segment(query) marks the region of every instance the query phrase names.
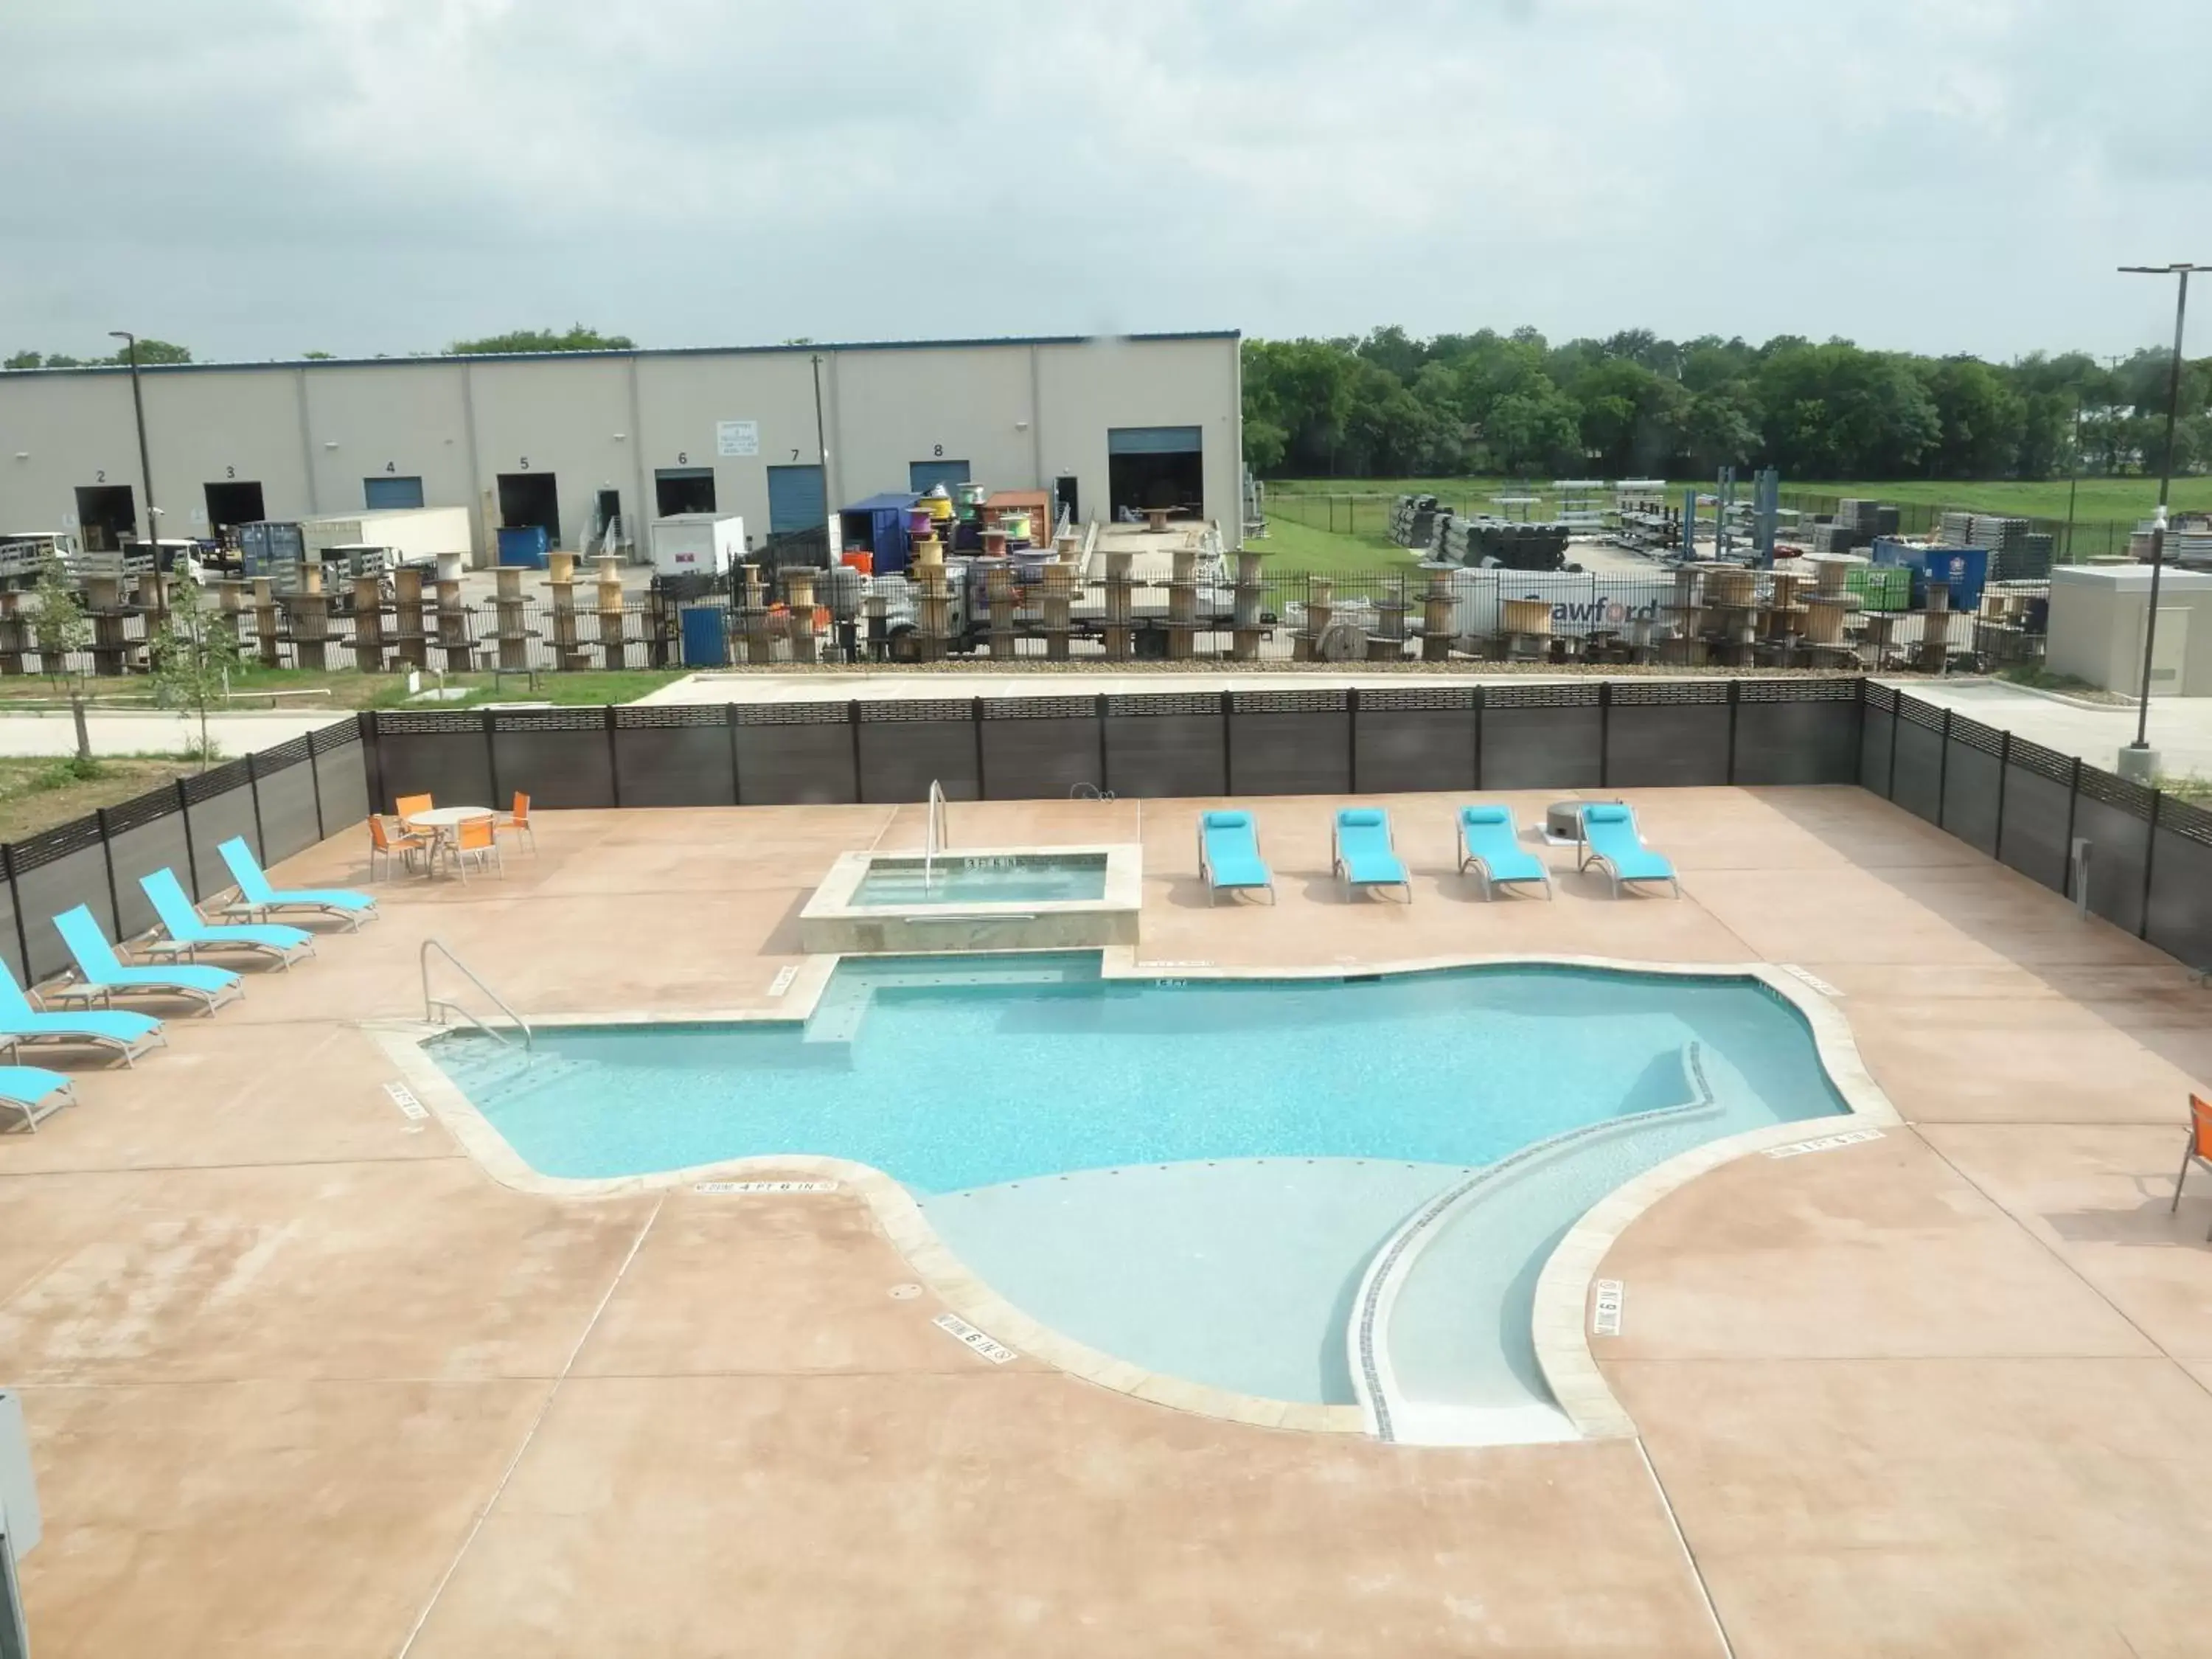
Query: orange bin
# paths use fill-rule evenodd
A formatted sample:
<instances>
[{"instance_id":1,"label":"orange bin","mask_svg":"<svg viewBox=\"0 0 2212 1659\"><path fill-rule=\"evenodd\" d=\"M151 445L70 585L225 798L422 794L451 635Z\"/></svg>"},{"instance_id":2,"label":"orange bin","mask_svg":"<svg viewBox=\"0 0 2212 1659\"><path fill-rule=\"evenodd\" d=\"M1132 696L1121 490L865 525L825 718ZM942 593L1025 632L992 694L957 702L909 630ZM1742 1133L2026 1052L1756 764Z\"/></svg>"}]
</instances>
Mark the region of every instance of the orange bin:
<instances>
[{"instance_id":1,"label":"orange bin","mask_svg":"<svg viewBox=\"0 0 2212 1659\"><path fill-rule=\"evenodd\" d=\"M842 556L841 562L865 575L872 575L873 568L872 552L866 550L845 551Z\"/></svg>"}]
</instances>

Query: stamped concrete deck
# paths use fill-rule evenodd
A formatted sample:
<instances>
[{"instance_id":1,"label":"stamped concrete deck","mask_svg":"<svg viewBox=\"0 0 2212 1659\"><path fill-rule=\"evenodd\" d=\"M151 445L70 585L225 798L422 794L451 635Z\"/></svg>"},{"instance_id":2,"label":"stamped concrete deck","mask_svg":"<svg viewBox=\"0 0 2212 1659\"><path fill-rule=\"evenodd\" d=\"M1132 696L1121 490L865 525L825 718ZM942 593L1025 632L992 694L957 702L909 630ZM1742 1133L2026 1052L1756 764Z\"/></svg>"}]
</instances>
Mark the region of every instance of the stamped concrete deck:
<instances>
[{"instance_id":1,"label":"stamped concrete deck","mask_svg":"<svg viewBox=\"0 0 2212 1659\"><path fill-rule=\"evenodd\" d=\"M1813 1156L1740 1160L1689 1182L1630 1226L1601 1271L1626 1285L1622 1334L1593 1344L1642 1439L1472 1451L1237 1425L1128 1398L1023 1359L994 1366L933 1326L933 1300L890 1296L913 1274L854 1197L641 1193L587 1202L510 1191L382 1091L391 1073L359 1021L417 1013L416 948L443 939L527 1012L767 1007L811 884L848 848L917 844L920 811L874 806L551 815L503 881L384 886L387 918L203 1022L134 1071L86 1074L81 1107L0 1145L0 1378L23 1387L48 1522L23 1578L40 1657L270 1656L1075 1655L2196 1656L2211 1646L2212 1182L2167 1215L2185 1090L2212 1074L2212 1000L2173 963L1866 793L1817 790L1650 792L1633 799L1683 870L1686 899L1608 900L1600 881L1565 877L1558 901L1480 902L1455 876L1443 799L1395 802L1416 902L1341 903L1327 877L1326 802L1259 803L1283 903L1208 908L1194 874L1190 803L956 805L954 836L974 843L1144 842L1146 957L1224 964L1352 963L1492 950L1800 965L1837 988L1869 1066L1914 1127ZM365 848L349 835L292 862L294 882L360 881Z\"/></svg>"}]
</instances>

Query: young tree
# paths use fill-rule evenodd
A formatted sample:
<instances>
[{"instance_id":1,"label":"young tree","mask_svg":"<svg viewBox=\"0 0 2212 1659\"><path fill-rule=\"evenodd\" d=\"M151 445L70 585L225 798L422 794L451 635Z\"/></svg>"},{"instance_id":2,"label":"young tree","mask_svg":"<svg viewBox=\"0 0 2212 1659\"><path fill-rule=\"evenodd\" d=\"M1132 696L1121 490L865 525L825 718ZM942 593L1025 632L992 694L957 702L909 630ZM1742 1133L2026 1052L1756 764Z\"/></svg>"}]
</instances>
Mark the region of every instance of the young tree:
<instances>
[{"instance_id":1,"label":"young tree","mask_svg":"<svg viewBox=\"0 0 2212 1659\"><path fill-rule=\"evenodd\" d=\"M447 349L447 355L473 355L509 353L539 353L603 349L633 349L635 343L629 336L604 333L577 322L565 331L525 329L475 339L454 341Z\"/></svg>"},{"instance_id":2,"label":"young tree","mask_svg":"<svg viewBox=\"0 0 2212 1659\"><path fill-rule=\"evenodd\" d=\"M203 588L196 580L179 580L170 592L167 613L152 641L153 670L158 699L167 705L197 713L199 726L198 757L204 770L216 756L207 726L210 708L225 692L228 675L240 661L236 635L210 611Z\"/></svg>"},{"instance_id":3,"label":"young tree","mask_svg":"<svg viewBox=\"0 0 2212 1659\"><path fill-rule=\"evenodd\" d=\"M93 623L82 607L60 556L49 553L43 562L34 594L38 608L33 624L43 671L59 685L65 687L70 702L76 745L75 769L88 773L93 765L81 674L71 674L65 661L69 654L82 651L93 640Z\"/></svg>"}]
</instances>

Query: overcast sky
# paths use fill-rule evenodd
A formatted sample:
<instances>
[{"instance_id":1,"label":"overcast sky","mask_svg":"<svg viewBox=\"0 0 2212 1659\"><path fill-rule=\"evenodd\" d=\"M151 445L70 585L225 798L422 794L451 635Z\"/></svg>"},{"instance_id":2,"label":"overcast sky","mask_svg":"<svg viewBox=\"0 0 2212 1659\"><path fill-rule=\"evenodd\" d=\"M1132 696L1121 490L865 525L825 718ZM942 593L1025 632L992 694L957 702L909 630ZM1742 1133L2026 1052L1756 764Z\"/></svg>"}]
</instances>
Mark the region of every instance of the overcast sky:
<instances>
[{"instance_id":1,"label":"overcast sky","mask_svg":"<svg viewBox=\"0 0 2212 1659\"><path fill-rule=\"evenodd\" d=\"M2212 134L2201 97L2212 18L2201 0L0 0L0 349L101 352L115 326L183 342L207 359L432 349L459 336L581 321L655 345L1230 327L1263 336L1350 332L1395 320L1419 333L1532 323L1556 338L1643 325L1668 335L1845 335L1867 344L2008 356L2039 348L2122 351L2168 335L2172 286L2113 274L2117 264L2212 258ZM2212 352L2212 282L2202 323L2191 355Z\"/></svg>"}]
</instances>

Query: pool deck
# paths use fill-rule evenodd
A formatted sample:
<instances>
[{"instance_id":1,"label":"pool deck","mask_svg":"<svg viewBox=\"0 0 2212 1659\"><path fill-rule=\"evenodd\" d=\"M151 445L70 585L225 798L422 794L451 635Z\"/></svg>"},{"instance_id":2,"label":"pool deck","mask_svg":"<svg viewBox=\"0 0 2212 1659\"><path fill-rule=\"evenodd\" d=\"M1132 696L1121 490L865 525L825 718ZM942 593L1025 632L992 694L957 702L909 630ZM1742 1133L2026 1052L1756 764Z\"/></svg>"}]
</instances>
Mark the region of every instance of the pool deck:
<instances>
[{"instance_id":1,"label":"pool deck","mask_svg":"<svg viewBox=\"0 0 2212 1659\"><path fill-rule=\"evenodd\" d=\"M1641 1437L1553 1446L1439 1449L1231 1423L1096 1387L1024 1355L997 1365L933 1325L939 1304L854 1196L640 1192L586 1200L514 1191L384 1092L394 1073L362 1021L419 1017L418 946L441 938L526 1013L772 1009L806 896L841 852L920 845L918 806L550 814L501 881L380 884L386 917L174 1036L134 1071L80 1073L82 1105L0 1146L0 1380L22 1389L47 1523L22 1579L38 1658L792 1655L1346 1655L2196 1656L2212 1645L2212 1177L2167 1214L2188 1087L2212 1077L2212 1000L2177 964L1866 793L1839 789L1631 791L1651 838L1681 866L1686 897L1609 900L1601 880L1564 876L1558 899L1483 902L1455 876L1445 799L1393 800L1416 902L1341 902L1328 873L1328 801L1256 802L1282 903L1209 906L1193 871L1192 802L954 804L957 842L1145 844L1144 960L1226 966L1344 965L1500 951L1798 966L1837 988L1863 1058L1911 1127L1804 1157L1741 1158L1686 1182L1629 1224L1599 1271L1625 1285L1621 1333L1590 1346ZM353 833L283 866L295 885L362 881L366 837ZM1511 797L1525 823L1558 791Z\"/></svg>"}]
</instances>

